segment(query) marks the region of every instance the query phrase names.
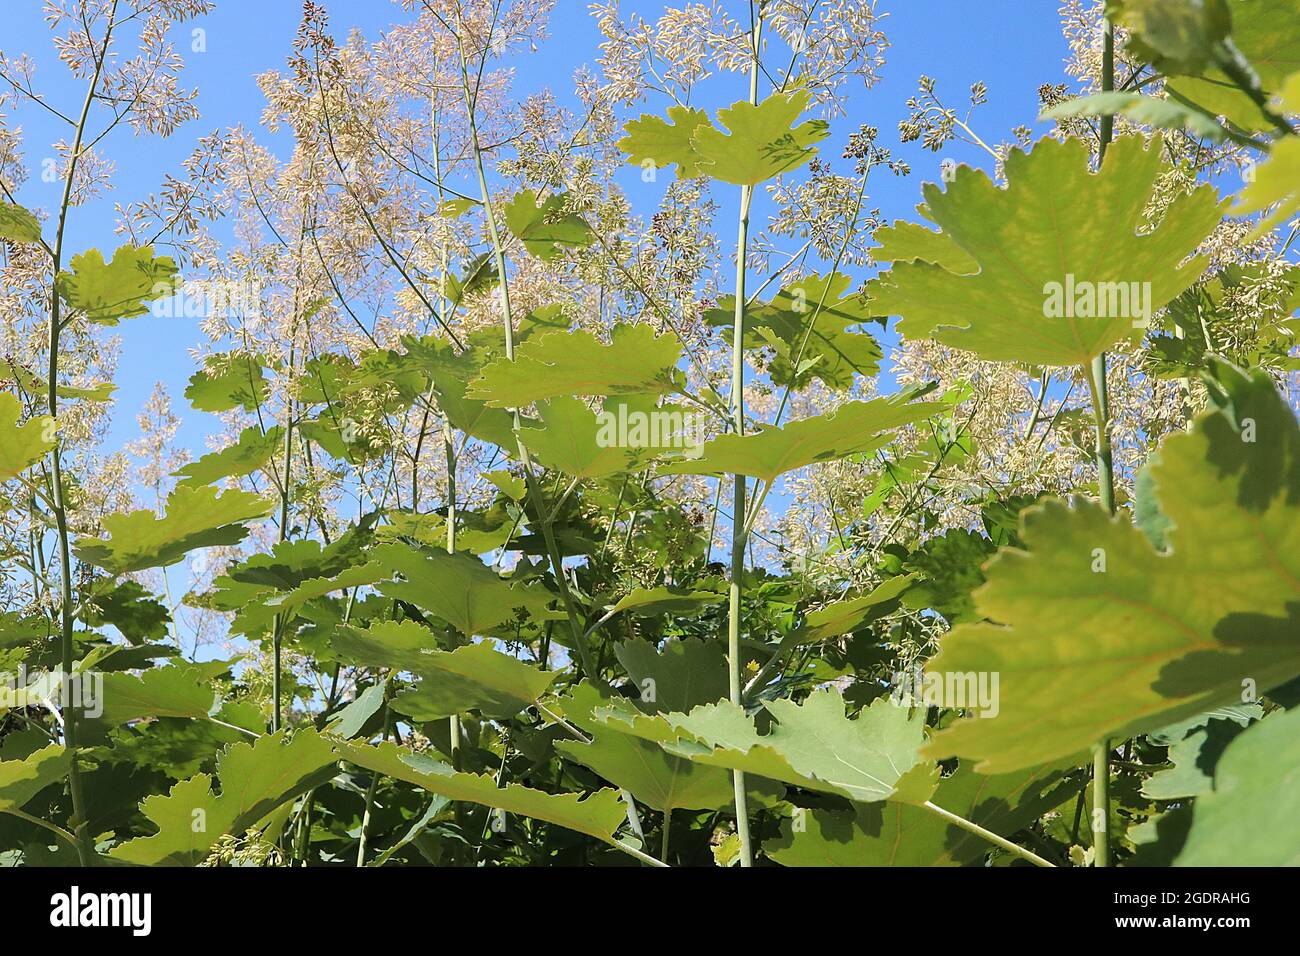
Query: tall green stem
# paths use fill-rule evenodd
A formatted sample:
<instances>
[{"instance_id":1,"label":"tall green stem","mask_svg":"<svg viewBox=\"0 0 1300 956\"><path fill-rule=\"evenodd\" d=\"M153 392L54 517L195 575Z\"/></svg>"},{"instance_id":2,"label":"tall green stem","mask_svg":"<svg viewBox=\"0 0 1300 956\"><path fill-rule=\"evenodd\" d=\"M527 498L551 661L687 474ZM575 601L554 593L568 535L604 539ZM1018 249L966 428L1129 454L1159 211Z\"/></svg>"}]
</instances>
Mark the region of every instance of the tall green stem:
<instances>
[{"instance_id":1,"label":"tall green stem","mask_svg":"<svg viewBox=\"0 0 1300 956\"><path fill-rule=\"evenodd\" d=\"M279 532L278 539L282 543L288 539L290 513L295 403L292 394L292 380L296 359L296 344L301 286L301 260L302 242L306 232L306 216L304 208L304 216L296 253L297 259L292 322L285 385L284 462L280 493ZM282 643L285 618L279 612L274 618L272 635L273 651L272 689L273 703L272 732L279 732L283 724L282 695Z\"/></svg>"},{"instance_id":2,"label":"tall green stem","mask_svg":"<svg viewBox=\"0 0 1300 956\"><path fill-rule=\"evenodd\" d=\"M1087 372L1091 389L1096 431L1096 453L1099 495L1103 507L1113 516L1116 509L1107 378L1107 355L1103 352L1096 356ZM1094 861L1096 866L1109 866L1109 784L1108 741L1104 738L1094 746L1093 776L1093 805ZM1101 83L1103 92L1114 91L1114 28L1110 20L1104 20ZM1105 116L1101 119L1098 158L1099 173L1113 136L1113 117Z\"/></svg>"},{"instance_id":3,"label":"tall green stem","mask_svg":"<svg viewBox=\"0 0 1300 956\"><path fill-rule=\"evenodd\" d=\"M606 683L599 673L563 569L562 558L552 526L552 520L539 484L534 474L528 449L519 434L520 417L517 409L512 409L520 458L523 465L529 498L539 518L551 568L561 594L573 639L584 673L599 688L604 689ZM487 179L476 122L476 96L470 86L468 66L462 46L460 53L462 88L465 101L473 156L497 271L507 360L514 362L514 336L511 305L504 247L495 217L495 209Z\"/></svg>"},{"instance_id":4,"label":"tall green stem","mask_svg":"<svg viewBox=\"0 0 1300 956\"><path fill-rule=\"evenodd\" d=\"M61 328L60 301L57 278L61 269L65 231L86 127L115 26L118 1L114 0L100 51L96 59L71 146L59 212L55 243L53 249L50 319L48 338L48 404L50 416L58 421L58 399L59 348ZM56 443L52 452L51 489L58 544L60 571L60 623L61 667L65 680L70 680L73 667L73 602L71 576L71 555L61 462L61 446L56 434ZM95 853L88 824L78 753L79 707L74 702L65 708L64 719L65 744L69 755L69 785L73 807L73 820L79 863L86 867L94 865Z\"/></svg>"},{"instance_id":5,"label":"tall green stem","mask_svg":"<svg viewBox=\"0 0 1300 956\"><path fill-rule=\"evenodd\" d=\"M746 478L736 473L733 477L732 532L729 580L728 631L729 697L733 705L742 705L740 630L741 626L744 555L747 539L746 521L747 497ZM744 434L744 321L746 305L746 283L749 219L754 187L742 185L738 225L730 398L730 412L732 427L737 435ZM744 773L733 770L733 783L737 834L740 844L740 863L742 867L752 867L753 861ZM752 58L750 71L749 102L757 105L762 22L761 9L756 18L751 3L751 24Z\"/></svg>"},{"instance_id":6,"label":"tall green stem","mask_svg":"<svg viewBox=\"0 0 1300 956\"><path fill-rule=\"evenodd\" d=\"M1108 743L1104 740L1094 745L1093 752L1093 814L1092 829L1094 833L1094 865L1100 867L1110 866L1109 841L1109 754Z\"/></svg>"},{"instance_id":7,"label":"tall green stem","mask_svg":"<svg viewBox=\"0 0 1300 956\"><path fill-rule=\"evenodd\" d=\"M274 702L273 709L272 732L279 732L282 727L282 639L284 622L282 613L274 617L272 638L273 648L272 693ZM289 489L291 478L292 444L292 419L293 401L289 399L286 414L284 453L284 470L282 479L279 541L286 541L289 516ZM293 361L291 349L290 368Z\"/></svg>"}]
</instances>

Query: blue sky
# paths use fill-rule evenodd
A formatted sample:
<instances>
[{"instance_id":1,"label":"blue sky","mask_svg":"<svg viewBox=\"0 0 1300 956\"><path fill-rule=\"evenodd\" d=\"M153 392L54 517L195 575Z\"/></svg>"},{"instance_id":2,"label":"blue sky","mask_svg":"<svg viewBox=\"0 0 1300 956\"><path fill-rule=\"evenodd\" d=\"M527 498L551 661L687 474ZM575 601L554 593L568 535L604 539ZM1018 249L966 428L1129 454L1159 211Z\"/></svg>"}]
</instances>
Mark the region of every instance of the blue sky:
<instances>
[{"instance_id":1,"label":"blue sky","mask_svg":"<svg viewBox=\"0 0 1300 956\"><path fill-rule=\"evenodd\" d=\"M911 217L923 181L935 180L943 157L987 168L990 158L979 149L952 142L938 155L897 143L897 124L922 72L935 78L946 104L961 107L971 82L986 81L989 103L976 112L976 126L990 143L1002 140L1016 124L1033 125L1037 110L1036 88L1044 82L1063 82L1062 64L1068 51L1060 34L1056 0L985 0L977 14L970 0L879 0L878 9L889 14L883 26L891 41L882 81L869 91L855 85L849 96L848 115L834 122L824 155L837 157L849 133L865 122L881 129L880 143L912 163L912 177L873 176L868 203L889 218ZM254 76L286 62L301 11L295 0L217 0L215 12L188 25L177 40L188 61L183 83L198 87L201 118L184 126L171 139L139 138L120 128L108 142L106 152L117 164L116 189L104 199L74 212L66 245L72 253L95 245L109 251L119 243L112 233L112 202L133 200L157 188L164 172L176 170L198 136L240 124L257 127L263 104ZM144 316L119 326L122 346L114 420L105 451L117 449L136 434L135 417L157 380L165 382L184 421L178 440L198 456L214 423L186 406L181 393L192 370L186 351L202 340L193 319ZM515 62L520 95L550 86L562 102L572 102L570 79L577 68L595 61L600 36L583 0L559 0L548 40L538 51ZM37 87L63 111L76 112L82 92L54 57L50 35L42 21L39 0L8 3L0 46L8 56L26 52L38 62ZM373 40L389 25L409 17L398 4L375 0L327 0L332 29L340 37L355 26ZM65 133L44 111L27 107L15 118L24 128L27 163L37 172L51 142ZM714 79L705 93L710 105L722 105L745 95L742 78L729 74ZM18 196L26 205L50 209L58 202L57 189L34 175ZM623 9L652 17L664 8L663 0L624 0ZM734 214L729 196L722 194L721 235L729 241ZM197 26L205 31L206 53L190 53L188 31ZM284 134L274 137L263 131L263 141L287 155L290 145ZM665 104L651 102L642 109L661 112ZM634 205L645 191L630 189Z\"/></svg>"}]
</instances>

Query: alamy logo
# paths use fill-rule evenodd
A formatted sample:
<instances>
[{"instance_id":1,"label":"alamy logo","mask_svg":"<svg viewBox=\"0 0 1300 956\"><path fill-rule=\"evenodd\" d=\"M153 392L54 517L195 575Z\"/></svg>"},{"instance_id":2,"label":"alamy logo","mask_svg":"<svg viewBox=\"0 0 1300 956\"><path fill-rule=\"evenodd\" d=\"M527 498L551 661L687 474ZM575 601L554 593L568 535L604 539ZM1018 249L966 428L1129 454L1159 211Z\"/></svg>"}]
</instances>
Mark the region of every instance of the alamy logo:
<instances>
[{"instance_id":1,"label":"alamy logo","mask_svg":"<svg viewBox=\"0 0 1300 956\"><path fill-rule=\"evenodd\" d=\"M83 892L74 884L68 893L56 893L51 898L50 926L57 928L130 928L135 937L150 936L152 900L150 893L107 893Z\"/></svg>"},{"instance_id":2,"label":"alamy logo","mask_svg":"<svg viewBox=\"0 0 1300 956\"><path fill-rule=\"evenodd\" d=\"M996 671L964 672L926 672L918 666L911 669L894 673L891 682L891 699L899 706L930 706L971 711L977 717L996 717L1000 711L999 698L1000 674Z\"/></svg>"},{"instance_id":3,"label":"alamy logo","mask_svg":"<svg viewBox=\"0 0 1300 956\"><path fill-rule=\"evenodd\" d=\"M1065 282L1048 282L1043 286L1044 304L1044 316L1051 318L1125 318L1131 320L1133 328L1146 329L1150 324L1153 313L1151 282L1094 282L1076 279L1074 273L1066 274Z\"/></svg>"},{"instance_id":4,"label":"alamy logo","mask_svg":"<svg viewBox=\"0 0 1300 956\"><path fill-rule=\"evenodd\" d=\"M201 280L184 282L174 287L168 283L156 283L152 296L151 313L158 318L206 318L210 316L228 316L235 315L250 319L257 319L262 317L262 290L259 283L248 281Z\"/></svg>"},{"instance_id":5,"label":"alamy logo","mask_svg":"<svg viewBox=\"0 0 1300 956\"><path fill-rule=\"evenodd\" d=\"M616 413L604 409L597 416L598 428L596 440L598 446L604 448L621 448L633 450L676 451L686 458L697 459L702 455L705 436L702 419L688 412L663 410L644 411L630 410L626 405L620 405Z\"/></svg>"},{"instance_id":6,"label":"alamy logo","mask_svg":"<svg viewBox=\"0 0 1300 956\"><path fill-rule=\"evenodd\" d=\"M16 673L0 673L0 706L9 701L9 706L24 706L28 702L52 708L57 704L59 709L78 708L83 716L94 719L103 715L103 674L94 671L65 673L60 669L28 675L25 665L20 664Z\"/></svg>"}]
</instances>

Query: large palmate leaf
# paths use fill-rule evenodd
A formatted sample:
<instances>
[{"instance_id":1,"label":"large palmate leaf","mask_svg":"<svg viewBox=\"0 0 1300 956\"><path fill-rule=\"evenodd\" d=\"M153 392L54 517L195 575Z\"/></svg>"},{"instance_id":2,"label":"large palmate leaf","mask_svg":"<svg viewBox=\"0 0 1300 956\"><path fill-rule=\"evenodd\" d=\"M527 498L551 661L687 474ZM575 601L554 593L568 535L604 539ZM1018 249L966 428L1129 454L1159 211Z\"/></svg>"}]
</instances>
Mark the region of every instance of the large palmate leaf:
<instances>
[{"instance_id":1,"label":"large palmate leaf","mask_svg":"<svg viewBox=\"0 0 1300 956\"><path fill-rule=\"evenodd\" d=\"M928 213L950 239L980 265L977 275L958 274L929 261L902 261L868 286L874 312L900 316L899 332L908 338L931 338L989 360L1026 362L1046 366L1082 365L1118 342L1142 334L1155 312L1197 280L1207 263L1198 258L1181 265L1218 223L1223 211L1212 186L1202 186L1170 203L1156 229L1139 234L1143 212L1164 169L1159 140L1145 148L1141 137L1123 137L1114 143L1099 174L1089 172L1089 149L1078 139L1040 141L1030 153L1013 149L1006 162L1007 188L999 188L986 174L961 166L946 192L931 183L924 187Z\"/></svg>"},{"instance_id":2,"label":"large palmate leaf","mask_svg":"<svg viewBox=\"0 0 1300 956\"><path fill-rule=\"evenodd\" d=\"M148 796L141 804L140 810L160 831L155 835L133 839L114 847L108 855L123 862L142 865L192 866L202 862L223 834L240 835L279 806L332 776L336 756L330 741L308 728L287 739L284 731L264 736L255 742L235 744L218 757L217 771L222 791L214 794L211 775L200 774L176 784L167 795Z\"/></svg>"},{"instance_id":3,"label":"large palmate leaf","mask_svg":"<svg viewBox=\"0 0 1300 956\"><path fill-rule=\"evenodd\" d=\"M1294 638L1300 614L1300 427L1264 372L1246 374L1220 363L1213 392L1224 406L1197 419L1194 432L1168 437L1150 466L1155 498L1168 523L1163 552L1124 515L1113 519L1095 503L1083 501L1070 508L1055 499L1022 512L1024 550L1003 550L987 567L987 583L975 593L976 611L990 620L958 626L946 636L928 669L934 675L984 673L1000 675L999 713L959 721L935 735L928 753L981 758L980 772L1000 773L1074 754L1105 738L1132 736L1243 698L1243 688L1268 691L1300 673L1300 645Z\"/></svg>"},{"instance_id":4,"label":"large palmate leaf","mask_svg":"<svg viewBox=\"0 0 1300 956\"><path fill-rule=\"evenodd\" d=\"M1169 735L1167 760L1172 766L1158 772L1145 780L1141 789L1144 796L1154 800L1184 800L1210 791L1213 787L1213 775L1219 760L1230 742L1262 715L1262 709L1256 704L1222 708L1200 718L1190 730L1179 724L1171 736L1167 730L1160 735L1152 735L1153 742L1164 742Z\"/></svg>"},{"instance_id":5,"label":"large palmate leaf","mask_svg":"<svg viewBox=\"0 0 1300 956\"><path fill-rule=\"evenodd\" d=\"M910 803L891 800L860 805L851 810L796 810L799 818L783 821L779 838L763 843L766 856L785 866L955 866L979 864L992 846L968 830L959 828L927 809ZM940 780L931 802L1009 840L1016 832L1076 793L1080 784L1064 781L1060 769L1036 767L1005 775L987 776L976 774L963 764L955 773Z\"/></svg>"},{"instance_id":6,"label":"large palmate leaf","mask_svg":"<svg viewBox=\"0 0 1300 956\"><path fill-rule=\"evenodd\" d=\"M430 377L439 409L456 428L474 437L511 449L517 444L513 429L513 416L502 409L489 407L483 402L466 397L469 385L498 351L481 336L473 334L468 338L467 349L458 353L449 342L432 337L403 339L410 360Z\"/></svg>"},{"instance_id":7,"label":"large palmate leaf","mask_svg":"<svg viewBox=\"0 0 1300 956\"><path fill-rule=\"evenodd\" d=\"M401 575L404 580L381 584L378 590L387 597L407 601L445 621L466 636L481 635L515 616L517 608L535 615L543 614L554 596L539 585L513 585L475 557L466 553L421 552L407 546L394 544L377 547L372 554L373 561L391 573Z\"/></svg>"},{"instance_id":8,"label":"large palmate leaf","mask_svg":"<svg viewBox=\"0 0 1300 956\"><path fill-rule=\"evenodd\" d=\"M1215 769L1213 790L1197 797L1192 814L1191 827L1182 850L1174 862L1179 866L1295 866L1300 864L1300 789L1295 785L1300 768L1300 710L1294 710L1272 714L1229 743Z\"/></svg>"},{"instance_id":9,"label":"large palmate leaf","mask_svg":"<svg viewBox=\"0 0 1300 956\"><path fill-rule=\"evenodd\" d=\"M374 623L367 628L341 627L332 639L332 646L343 659L368 666L410 673L420 679L416 687L398 695L392 704L395 710L419 721L430 721L472 711L497 720L512 717L538 700L559 674L539 670L484 643L466 645L449 652L434 648L435 635L428 629L410 621Z\"/></svg>"},{"instance_id":10,"label":"large palmate leaf","mask_svg":"<svg viewBox=\"0 0 1300 956\"><path fill-rule=\"evenodd\" d=\"M1255 179L1241 193L1233 210L1234 214L1242 215L1270 210L1269 214L1263 217L1258 229L1260 234L1286 221L1300 211L1300 136L1283 136L1274 143L1268 160L1255 170ZM1300 113L1300 72L1296 72L1287 82L1283 101L1287 112Z\"/></svg>"},{"instance_id":11,"label":"large palmate leaf","mask_svg":"<svg viewBox=\"0 0 1300 956\"><path fill-rule=\"evenodd\" d=\"M1107 0L1105 14L1112 22L1128 31L1128 47L1136 56L1152 63L1165 73L1199 73L1213 61L1216 49L1234 28L1228 0Z\"/></svg>"},{"instance_id":12,"label":"large palmate leaf","mask_svg":"<svg viewBox=\"0 0 1300 956\"><path fill-rule=\"evenodd\" d=\"M127 579L119 582L95 595L85 606L82 617L85 623L92 626L107 624L117 628L130 643L137 645L150 640L158 640L166 636L171 616L166 606L153 599L149 592L136 581Z\"/></svg>"},{"instance_id":13,"label":"large palmate leaf","mask_svg":"<svg viewBox=\"0 0 1300 956\"><path fill-rule=\"evenodd\" d=\"M767 735L760 735L754 723L739 707L728 702L696 707L688 713L672 713L649 716L632 711L626 704L598 710L595 716L608 727L659 743L668 753L708 766L722 767L863 802L881 801L894 795L921 803L928 799L937 778L937 768L918 763L918 750L924 738L924 712L897 706L887 698L880 698L853 719L846 718L844 700L837 690L817 690L802 705L788 699L763 702L776 721Z\"/></svg>"},{"instance_id":14,"label":"large palmate leaf","mask_svg":"<svg viewBox=\"0 0 1300 956\"><path fill-rule=\"evenodd\" d=\"M526 189L517 194L504 208L505 219L512 233L523 242L528 252L548 262L560 254L563 247L584 247L593 243L592 229L580 215L565 211L569 200L568 194L549 195L539 206L535 191Z\"/></svg>"},{"instance_id":15,"label":"large palmate leaf","mask_svg":"<svg viewBox=\"0 0 1300 956\"><path fill-rule=\"evenodd\" d=\"M243 430L235 443L219 451L208 454L178 470L174 476L182 479L182 484L195 486L208 484L225 477L242 477L253 473L264 467L283 446L283 429L279 426L273 426L264 432L255 425Z\"/></svg>"},{"instance_id":16,"label":"large palmate leaf","mask_svg":"<svg viewBox=\"0 0 1300 956\"><path fill-rule=\"evenodd\" d=\"M71 271L59 273L57 284L60 295L71 308L83 312L91 322L115 326L120 319L145 315L149 310L148 302L172 295L176 287L177 267L170 257L163 256L155 257L152 246L137 247L125 246L118 249L108 263L97 249L73 257L70 263Z\"/></svg>"},{"instance_id":17,"label":"large palmate leaf","mask_svg":"<svg viewBox=\"0 0 1300 956\"><path fill-rule=\"evenodd\" d=\"M69 756L64 747L56 744L52 744L21 759L0 761L0 813L19 809L43 789L63 779L69 771Z\"/></svg>"},{"instance_id":18,"label":"large palmate leaf","mask_svg":"<svg viewBox=\"0 0 1300 956\"><path fill-rule=\"evenodd\" d=\"M695 178L704 174L700 166L704 161L695 149L694 136L698 128L711 126L707 111L681 106L673 106L668 109L669 121L649 114L628 122L625 127L628 135L619 141L618 147L629 155L629 163L660 168L676 165L678 169L677 176L682 179Z\"/></svg>"},{"instance_id":19,"label":"large palmate leaf","mask_svg":"<svg viewBox=\"0 0 1300 956\"><path fill-rule=\"evenodd\" d=\"M631 470L646 459L671 453L679 454L700 448L692 413L674 405L660 405L655 395L608 396L597 414L582 401L574 398L556 397L537 404L540 423L524 425L518 432L530 455L549 468L576 478L599 478Z\"/></svg>"},{"instance_id":20,"label":"large palmate leaf","mask_svg":"<svg viewBox=\"0 0 1300 956\"><path fill-rule=\"evenodd\" d=\"M362 586L392 577L392 572L378 565L366 563L361 549L371 538L368 525L374 520L372 515L362 520L361 526L350 530L326 547L311 539L281 542L274 546L270 554L254 554L214 581L212 590L204 599L217 610L238 612L230 624L232 633L258 635L270 627L277 615L290 615L283 620L291 620L293 611L308 601L341 588Z\"/></svg>"},{"instance_id":21,"label":"large palmate leaf","mask_svg":"<svg viewBox=\"0 0 1300 956\"><path fill-rule=\"evenodd\" d=\"M714 703L727 698L729 685L726 662L720 642L687 638L665 641L659 649L647 641L636 639L625 641L615 647L615 654L637 688L639 702L647 712L687 712L699 705Z\"/></svg>"},{"instance_id":22,"label":"large palmate leaf","mask_svg":"<svg viewBox=\"0 0 1300 956\"><path fill-rule=\"evenodd\" d=\"M589 741L558 741L555 748L569 758L587 767L606 780L629 791L638 802L664 813L679 809L718 810L734 801L733 776L725 769L704 766L666 753L658 744L604 727L592 717L593 711L612 702L584 681L555 703L556 708L572 723L590 735Z\"/></svg>"},{"instance_id":23,"label":"large palmate leaf","mask_svg":"<svg viewBox=\"0 0 1300 956\"><path fill-rule=\"evenodd\" d=\"M6 201L0 201L0 239L18 243L35 243L41 239L41 229L39 221L30 211L23 207Z\"/></svg>"},{"instance_id":24,"label":"large palmate leaf","mask_svg":"<svg viewBox=\"0 0 1300 956\"><path fill-rule=\"evenodd\" d=\"M738 185L754 186L804 165L816 155L815 144L830 135L829 125L823 120L811 120L795 125L808 104L809 94L803 90L788 94L774 93L756 105L742 101L719 111L718 121L729 131L726 135L710 124L697 126L693 135L693 144L702 166L702 172L715 179Z\"/></svg>"},{"instance_id":25,"label":"large palmate leaf","mask_svg":"<svg viewBox=\"0 0 1300 956\"><path fill-rule=\"evenodd\" d=\"M625 819L625 809L617 790L601 790L582 798L575 793L551 794L516 784L498 787L491 776L460 772L423 754L418 754L390 742L373 747L364 743L335 742L336 751L341 758L376 773L417 786L452 800L466 801L555 824L613 844L616 831Z\"/></svg>"},{"instance_id":26,"label":"large palmate leaf","mask_svg":"<svg viewBox=\"0 0 1300 956\"><path fill-rule=\"evenodd\" d=\"M1232 22L1231 41L1258 81L1262 100L1267 103L1280 91L1286 77L1300 70L1300 19L1296 15L1294 0L1229 0ZM1230 79L1219 64L1213 63L1198 71L1176 71L1183 75L1170 76L1164 85L1171 97L1190 102L1216 116L1221 115L1242 129L1249 131L1273 130L1272 124L1253 97ZM1234 55L1225 49L1225 53L1230 59Z\"/></svg>"},{"instance_id":27,"label":"large palmate leaf","mask_svg":"<svg viewBox=\"0 0 1300 956\"><path fill-rule=\"evenodd\" d=\"M754 186L806 164L817 154L814 145L829 136L829 124L817 119L795 125L809 103L809 94L802 90L789 93L775 93L757 105L742 101L719 111L718 118L727 133L717 130L704 111L678 106L669 108L669 122L649 114L626 124L627 135L618 146L629 155L629 162L646 167L678 166L678 178L692 178L704 175L732 184Z\"/></svg>"},{"instance_id":28,"label":"large palmate leaf","mask_svg":"<svg viewBox=\"0 0 1300 956\"><path fill-rule=\"evenodd\" d=\"M891 441L894 430L926 419L947 409L943 403L903 403L888 399L877 399L867 402L853 402L841 406L833 413L808 418L779 427L762 426L759 431L746 435L725 434L707 443L699 459L673 461L660 470L669 474L703 474L734 473L771 481L781 474L818 462L829 461L876 450Z\"/></svg>"},{"instance_id":29,"label":"large palmate leaf","mask_svg":"<svg viewBox=\"0 0 1300 956\"><path fill-rule=\"evenodd\" d=\"M985 579L981 566L997 550L994 542L978 533L959 528L931 538L907 558L905 567L916 574L918 581L903 597L904 605L918 610L929 609L937 611L952 625L971 619L978 619L971 594Z\"/></svg>"},{"instance_id":30,"label":"large palmate leaf","mask_svg":"<svg viewBox=\"0 0 1300 956\"><path fill-rule=\"evenodd\" d=\"M272 502L257 495L236 490L220 493L208 486L182 486L177 487L168 498L164 517L159 518L151 509L106 515L101 522L108 535L106 540L87 537L77 539L74 549L80 559L115 574L123 574L155 567L165 567L181 561L188 552L199 548L237 544L245 538L249 530L242 524L270 513Z\"/></svg>"},{"instance_id":31,"label":"large palmate leaf","mask_svg":"<svg viewBox=\"0 0 1300 956\"><path fill-rule=\"evenodd\" d=\"M203 719L213 712L219 698L201 668L177 665L150 669L137 676L123 672L103 675L102 720L111 725L147 717L180 717Z\"/></svg>"},{"instance_id":32,"label":"large palmate leaf","mask_svg":"<svg viewBox=\"0 0 1300 956\"><path fill-rule=\"evenodd\" d=\"M204 363L204 368L191 377L184 395L198 411L219 412L242 408L247 411L255 411L267 398L267 381L263 374L267 366L261 356L242 353L225 353L209 356Z\"/></svg>"},{"instance_id":33,"label":"large palmate leaf","mask_svg":"<svg viewBox=\"0 0 1300 956\"><path fill-rule=\"evenodd\" d=\"M881 245L871 250L874 259L880 263L903 262L922 262L936 265L951 273L972 276L980 271L979 263L945 232L936 231L921 224L899 220L889 226L881 227L872 236ZM922 205L917 207L920 214L927 219L931 218L927 208Z\"/></svg>"},{"instance_id":34,"label":"large palmate leaf","mask_svg":"<svg viewBox=\"0 0 1300 956\"><path fill-rule=\"evenodd\" d=\"M570 397L556 397L539 404L540 425L521 427L519 434L531 455L548 468L576 478L598 478L622 472L630 465L630 450L616 440L608 441L600 420L581 400Z\"/></svg>"},{"instance_id":35,"label":"large palmate leaf","mask_svg":"<svg viewBox=\"0 0 1300 956\"><path fill-rule=\"evenodd\" d=\"M681 357L681 346L673 334L656 335L652 327L640 324L615 326L608 346L587 331L566 332L554 331L529 339L516 350L514 361L499 359L485 367L480 378L470 384L467 397L484 401L491 407L506 408L525 406L533 402L563 396L662 393L671 387L672 373Z\"/></svg>"},{"instance_id":36,"label":"large palmate leaf","mask_svg":"<svg viewBox=\"0 0 1300 956\"><path fill-rule=\"evenodd\" d=\"M5 481L15 477L38 461L55 446L54 435L54 420L48 416L39 416L20 426L18 422L22 409L18 397L8 392L0 392L0 481Z\"/></svg>"},{"instance_id":37,"label":"large palmate leaf","mask_svg":"<svg viewBox=\"0 0 1300 956\"><path fill-rule=\"evenodd\" d=\"M769 349L774 356L765 368L775 385L804 387L813 377L836 389L852 386L854 375L873 375L883 354L875 338L864 332L854 332L849 329L873 318L868 299L860 294L847 294L852 279L837 272L824 277L814 274L786 287L769 302L748 305L744 314L745 349ZM705 320L711 325L730 328L734 323L735 296L723 296L716 309L705 313Z\"/></svg>"}]
</instances>

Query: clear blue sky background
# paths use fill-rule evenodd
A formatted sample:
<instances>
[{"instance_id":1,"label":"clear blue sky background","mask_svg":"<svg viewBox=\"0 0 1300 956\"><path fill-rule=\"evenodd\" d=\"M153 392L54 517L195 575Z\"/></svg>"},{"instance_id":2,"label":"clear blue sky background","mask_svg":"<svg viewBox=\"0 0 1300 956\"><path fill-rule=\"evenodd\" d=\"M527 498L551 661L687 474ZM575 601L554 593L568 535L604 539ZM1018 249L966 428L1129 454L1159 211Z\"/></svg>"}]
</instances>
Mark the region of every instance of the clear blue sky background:
<instances>
[{"instance_id":1,"label":"clear blue sky background","mask_svg":"<svg viewBox=\"0 0 1300 956\"><path fill-rule=\"evenodd\" d=\"M1016 124L1034 125L1039 84L1062 81L1066 46L1060 34L1056 0L985 0L977 13L971 0L880 0L878 8L890 15L882 24L891 41L882 81L871 90L852 88L847 116L835 122L823 154L837 158L849 133L865 122L881 129L880 143L912 163L912 177L874 176L868 202L890 218L911 216L923 181L937 180L942 157L987 168L991 159L979 150L953 142L939 155L897 143L897 125L922 73L935 77L945 104L962 108L971 82L985 80L990 102L976 113L976 127L991 144L1004 138ZM187 26L179 44L188 63L182 83L199 87L200 117L167 140L136 138L121 128L107 141L106 154L117 163L116 189L102 200L73 213L67 246L73 253L89 247L114 248L112 202L134 200L157 188L164 170L176 171L198 136L239 124L256 127L264 103L253 76L284 64L298 24L301 6L294 0L217 0L215 12ZM187 407L181 394L193 369L186 353L202 339L193 319L144 317L124 322L118 330L123 344L114 421L105 452L118 448L136 434L135 417L157 380L167 384L184 422L178 440L200 456L213 423ZM599 34L583 0L559 0L548 40L537 53L515 62L519 95L550 86L562 102L572 102L571 77L579 66L595 63ZM6 0L0 47L8 55L26 52L38 61L37 87L64 112L76 113L82 92L54 56L50 35L42 21L40 0ZM49 210L58 202L57 187L39 180L40 159L50 152L48 144L64 134L56 120L29 106L17 117L24 129L27 163L37 173L19 194L20 202ZM398 4L378 0L326 0L333 30L340 38L355 26L373 40L389 25L409 17ZM712 81L713 106L743 97L742 78L726 74ZM663 0L624 0L623 8L653 19L664 7ZM195 25L206 29L207 52L189 53L188 30ZM291 145L284 133L274 137L263 131L263 141L286 156ZM643 187L628 189L634 204L653 202ZM644 109L662 111L665 104L651 103ZM735 215L723 205L724 224Z\"/></svg>"}]
</instances>

